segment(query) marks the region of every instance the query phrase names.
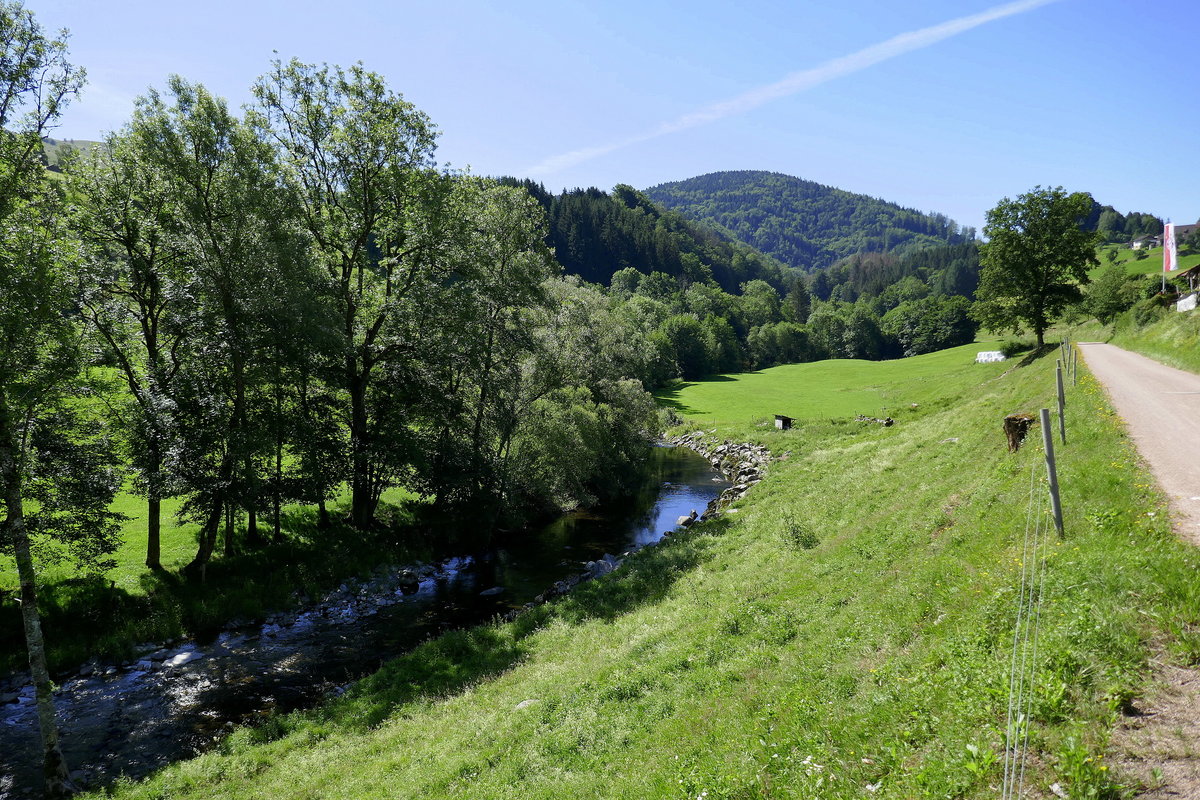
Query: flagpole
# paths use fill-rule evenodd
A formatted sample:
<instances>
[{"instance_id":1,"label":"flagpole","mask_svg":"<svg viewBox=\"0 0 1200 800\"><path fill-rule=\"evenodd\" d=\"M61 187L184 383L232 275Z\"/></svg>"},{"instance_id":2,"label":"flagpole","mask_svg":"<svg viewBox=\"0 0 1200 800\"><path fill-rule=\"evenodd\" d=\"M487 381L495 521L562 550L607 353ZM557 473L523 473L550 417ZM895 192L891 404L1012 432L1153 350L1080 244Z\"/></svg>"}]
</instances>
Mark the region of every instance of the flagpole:
<instances>
[{"instance_id":1,"label":"flagpole","mask_svg":"<svg viewBox=\"0 0 1200 800\"><path fill-rule=\"evenodd\" d=\"M1174 254L1174 233L1172 225L1169 218L1168 218L1164 226L1163 243L1163 261L1162 284L1160 292L1164 296L1166 293L1166 275L1168 271L1173 270L1175 266L1173 258Z\"/></svg>"}]
</instances>

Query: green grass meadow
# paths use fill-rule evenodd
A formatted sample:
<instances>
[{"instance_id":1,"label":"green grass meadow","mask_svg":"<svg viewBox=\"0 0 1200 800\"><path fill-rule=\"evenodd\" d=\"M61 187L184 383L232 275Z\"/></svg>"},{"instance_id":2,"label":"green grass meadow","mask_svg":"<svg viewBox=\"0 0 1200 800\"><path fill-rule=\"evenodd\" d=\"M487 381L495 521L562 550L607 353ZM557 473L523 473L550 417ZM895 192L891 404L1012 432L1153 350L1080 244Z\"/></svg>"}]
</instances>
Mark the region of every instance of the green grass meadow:
<instances>
[{"instance_id":1,"label":"green grass meadow","mask_svg":"<svg viewBox=\"0 0 1200 800\"><path fill-rule=\"evenodd\" d=\"M1118 245L1099 247L1097 255L1101 265L1089 271L1089 277L1094 280L1109 263L1104 252L1111 248L1118 254L1115 263L1124 265L1128 274L1132 276L1140 275L1161 274L1163 266L1163 248L1159 247L1140 251L1134 250ZM1200 252L1184 254L1179 257L1180 269L1187 269L1200 263ZM1144 258L1136 258L1142 251L1146 254Z\"/></svg>"},{"instance_id":2,"label":"green grass meadow","mask_svg":"<svg viewBox=\"0 0 1200 800\"><path fill-rule=\"evenodd\" d=\"M390 663L329 705L237 731L213 752L169 767L146 782L118 786L115 796L131 798L840 798L997 797L1000 792L1010 664L1027 525L1049 525L1039 429L1018 453L1008 453L1000 424L1005 414L1052 405L1054 356L985 366L970 362L981 345L888 364L836 363L803 365L686 386L665 399L713 439L763 443L776 457L766 478L726 515L639 552L612 574L517 618L443 636ZM1200 662L1200 555L1174 538L1160 494L1146 475L1099 387L1084 370L1068 392L1068 442L1058 453L1067 533L1046 547L1038 649L1033 668L1027 785L1040 797L1056 782L1073 797L1122 797L1133 787L1104 763L1109 731L1145 686L1148 657ZM877 414L882 405L904 407L893 427L852 421L853 413ZM789 432L774 431L766 416L793 412L801 421Z\"/></svg>"},{"instance_id":3,"label":"green grass meadow","mask_svg":"<svg viewBox=\"0 0 1200 800\"><path fill-rule=\"evenodd\" d=\"M723 376L700 382L688 383L657 393L659 402L696 421L726 424L770 420L778 413L800 419L840 418L860 415L883 417L912 413L912 404L938 403L957 394L965 387L1002 373L1012 363L973 364L977 352L1000 349L1001 341L985 341L925 355L892 361L836 360L778 366L756 372Z\"/></svg>"}]
</instances>

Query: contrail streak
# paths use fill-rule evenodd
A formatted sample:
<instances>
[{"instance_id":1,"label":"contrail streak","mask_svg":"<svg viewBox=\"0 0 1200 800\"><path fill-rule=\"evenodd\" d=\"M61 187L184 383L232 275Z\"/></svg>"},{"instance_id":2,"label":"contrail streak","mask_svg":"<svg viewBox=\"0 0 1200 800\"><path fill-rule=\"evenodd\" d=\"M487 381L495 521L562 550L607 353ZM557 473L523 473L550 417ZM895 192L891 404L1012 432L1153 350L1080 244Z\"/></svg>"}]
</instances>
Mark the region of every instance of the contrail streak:
<instances>
[{"instance_id":1,"label":"contrail streak","mask_svg":"<svg viewBox=\"0 0 1200 800\"><path fill-rule=\"evenodd\" d=\"M927 47L990 22L1034 10L1060 0L1016 0L978 13L914 31L901 34L848 55L832 59L812 68L792 73L773 83L752 89L727 100L713 104L660 125L654 129L606 144L578 149L548 158L526 170L526 174L549 174L636 144L693 128L746 112L768 103L818 86L837 78L849 75L898 56Z\"/></svg>"}]
</instances>

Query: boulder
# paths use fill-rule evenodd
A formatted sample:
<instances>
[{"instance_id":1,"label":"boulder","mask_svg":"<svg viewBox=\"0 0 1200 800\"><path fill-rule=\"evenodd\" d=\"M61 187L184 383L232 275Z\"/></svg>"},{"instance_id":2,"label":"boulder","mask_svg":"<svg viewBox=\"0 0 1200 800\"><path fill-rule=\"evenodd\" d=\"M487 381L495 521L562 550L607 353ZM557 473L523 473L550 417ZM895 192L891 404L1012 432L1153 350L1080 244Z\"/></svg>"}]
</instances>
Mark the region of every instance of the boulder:
<instances>
[{"instance_id":1,"label":"boulder","mask_svg":"<svg viewBox=\"0 0 1200 800\"><path fill-rule=\"evenodd\" d=\"M613 556L605 554L604 558L592 562L588 562L587 568L590 577L599 577L615 570L620 564L620 560Z\"/></svg>"},{"instance_id":2,"label":"boulder","mask_svg":"<svg viewBox=\"0 0 1200 800\"><path fill-rule=\"evenodd\" d=\"M398 582L399 588L402 594L407 595L415 594L420 589L420 580L417 574L411 570L405 569L398 575Z\"/></svg>"}]
</instances>

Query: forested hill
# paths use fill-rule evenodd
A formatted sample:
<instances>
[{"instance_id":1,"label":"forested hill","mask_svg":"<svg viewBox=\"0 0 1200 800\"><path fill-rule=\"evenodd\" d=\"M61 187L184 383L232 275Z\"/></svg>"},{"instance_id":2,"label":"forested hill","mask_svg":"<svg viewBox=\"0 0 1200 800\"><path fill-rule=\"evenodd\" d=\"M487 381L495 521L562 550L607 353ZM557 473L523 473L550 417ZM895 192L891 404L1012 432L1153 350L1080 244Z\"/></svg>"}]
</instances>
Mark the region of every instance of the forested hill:
<instances>
[{"instance_id":1,"label":"forested hill","mask_svg":"<svg viewBox=\"0 0 1200 800\"><path fill-rule=\"evenodd\" d=\"M590 282L608 286L615 271L631 267L643 273L663 272L677 279L682 286L714 280L725 291L736 294L744 282L761 278L779 290L787 284L790 271L782 263L741 242L733 241L703 223L697 223L651 202L644 194L626 185L617 185L611 194L596 188L576 189L553 196L540 183L503 177L502 183L526 188L546 209L549 230L548 243L554 250L557 260L566 271Z\"/></svg>"},{"instance_id":2,"label":"forested hill","mask_svg":"<svg viewBox=\"0 0 1200 800\"><path fill-rule=\"evenodd\" d=\"M924 247L964 243L974 238L974 229L962 228L942 214L928 214L864 195L856 194L782 174L762 171L715 172L682 181L666 183L644 190L649 198L691 218L715 224L740 241L782 261L786 265L808 271L825 267L846 256L868 252L892 252L903 253Z\"/></svg>"}]
</instances>

